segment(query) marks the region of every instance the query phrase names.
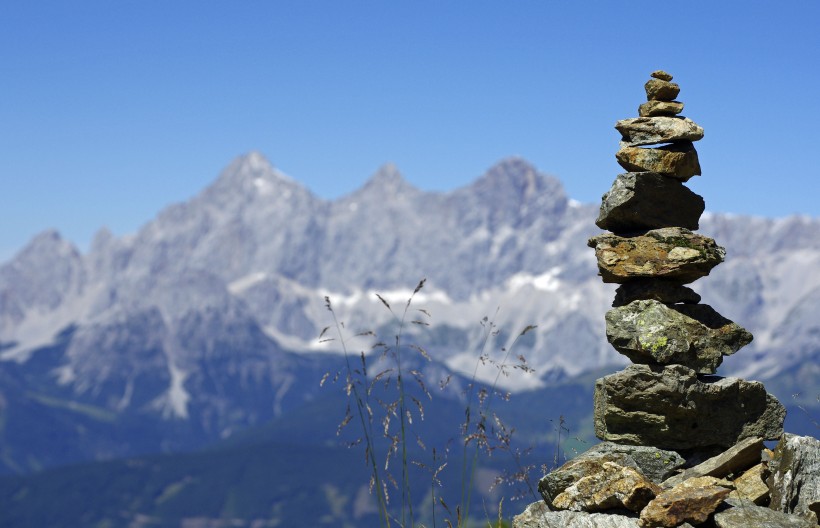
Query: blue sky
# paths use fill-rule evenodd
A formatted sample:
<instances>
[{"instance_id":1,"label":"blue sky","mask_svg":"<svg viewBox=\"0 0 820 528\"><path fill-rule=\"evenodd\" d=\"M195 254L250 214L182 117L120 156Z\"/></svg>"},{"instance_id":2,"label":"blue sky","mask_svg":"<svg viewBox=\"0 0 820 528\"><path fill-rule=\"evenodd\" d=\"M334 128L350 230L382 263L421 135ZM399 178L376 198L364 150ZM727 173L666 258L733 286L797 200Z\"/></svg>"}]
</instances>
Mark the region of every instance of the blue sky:
<instances>
[{"instance_id":1,"label":"blue sky","mask_svg":"<svg viewBox=\"0 0 820 528\"><path fill-rule=\"evenodd\" d=\"M708 210L769 216L818 215L820 131L819 2L705 1L678 2L439 1L122 1L42 2L34 0L0 5L0 261L9 258L35 234L52 226L85 250L95 231L105 225L118 235L134 232L167 204L189 198L213 180L235 156L259 149L273 164L323 198L334 198L357 189L383 162L394 161L409 182L425 190L450 190L469 183L500 159L516 154L563 181L571 198L596 203L621 170L613 157L619 143L614 121L635 116L649 72L662 67L681 84L685 114L705 128L705 139L697 144L704 173L689 185L705 197Z\"/></svg>"}]
</instances>

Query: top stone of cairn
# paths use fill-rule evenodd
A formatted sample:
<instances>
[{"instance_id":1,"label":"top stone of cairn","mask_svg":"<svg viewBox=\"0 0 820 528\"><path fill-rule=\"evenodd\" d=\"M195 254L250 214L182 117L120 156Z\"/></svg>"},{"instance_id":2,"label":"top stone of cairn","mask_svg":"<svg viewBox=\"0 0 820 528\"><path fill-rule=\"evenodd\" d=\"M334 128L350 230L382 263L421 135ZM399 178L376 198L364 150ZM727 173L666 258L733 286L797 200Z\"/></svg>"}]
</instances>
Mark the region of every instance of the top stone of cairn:
<instances>
[{"instance_id":1,"label":"top stone of cairn","mask_svg":"<svg viewBox=\"0 0 820 528\"><path fill-rule=\"evenodd\" d=\"M672 75L662 70L656 70L649 75L653 78L658 79L665 81L670 81L674 78L673 77Z\"/></svg>"}]
</instances>

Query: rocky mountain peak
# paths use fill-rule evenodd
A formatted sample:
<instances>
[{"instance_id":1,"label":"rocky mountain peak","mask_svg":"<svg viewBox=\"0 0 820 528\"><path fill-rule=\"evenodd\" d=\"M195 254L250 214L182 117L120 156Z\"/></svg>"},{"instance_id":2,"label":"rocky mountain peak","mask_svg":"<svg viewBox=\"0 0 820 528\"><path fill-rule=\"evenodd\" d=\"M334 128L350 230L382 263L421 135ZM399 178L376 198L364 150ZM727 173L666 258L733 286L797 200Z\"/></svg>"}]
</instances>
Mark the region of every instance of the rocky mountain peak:
<instances>
[{"instance_id":1,"label":"rocky mountain peak","mask_svg":"<svg viewBox=\"0 0 820 528\"><path fill-rule=\"evenodd\" d=\"M501 160L491 167L479 181L485 181L497 185L512 185L517 188L532 188L536 186L537 172L536 168L527 161L518 157L509 157Z\"/></svg>"},{"instance_id":2,"label":"rocky mountain peak","mask_svg":"<svg viewBox=\"0 0 820 528\"><path fill-rule=\"evenodd\" d=\"M79 252L74 245L62 238L61 234L56 229L49 229L37 234L9 264L18 265L24 264L29 261L39 261L43 259L52 259L75 258L79 257Z\"/></svg>"},{"instance_id":3,"label":"rocky mountain peak","mask_svg":"<svg viewBox=\"0 0 820 528\"><path fill-rule=\"evenodd\" d=\"M32 307L51 309L57 307L70 292L80 289L84 281L84 272L81 254L75 246L62 238L58 231L51 229L36 235L28 245L11 260L0 268L0 291L4 291L10 305L14 305L21 313Z\"/></svg>"},{"instance_id":4,"label":"rocky mountain peak","mask_svg":"<svg viewBox=\"0 0 820 528\"><path fill-rule=\"evenodd\" d=\"M389 162L382 165L370 178L361 189L354 193L355 196L370 196L374 195L385 198L401 196L408 193L415 193L419 191L405 180L398 168L392 163Z\"/></svg>"},{"instance_id":5,"label":"rocky mountain peak","mask_svg":"<svg viewBox=\"0 0 820 528\"><path fill-rule=\"evenodd\" d=\"M116 238L112 232L106 227L101 227L95 234L92 241L90 252L93 253L103 251L107 248L114 242Z\"/></svg>"},{"instance_id":6,"label":"rocky mountain peak","mask_svg":"<svg viewBox=\"0 0 820 528\"><path fill-rule=\"evenodd\" d=\"M273 166L267 158L258 152L253 151L238 157L225 168L215 182L204 191L203 195L209 201L222 204L231 196L244 200L249 200L262 196L275 196L281 194L288 194L295 191L305 193L309 192L288 176Z\"/></svg>"},{"instance_id":7,"label":"rocky mountain peak","mask_svg":"<svg viewBox=\"0 0 820 528\"><path fill-rule=\"evenodd\" d=\"M464 224L470 230L481 224L492 232L505 226L517 228L525 228L532 225L538 217L549 216L554 224L562 217L568 205L568 199L561 183L555 178L539 172L529 162L517 157L511 157L500 161L469 186L459 189L450 194L453 206L460 209ZM554 233L544 231L543 235L550 239Z\"/></svg>"},{"instance_id":8,"label":"rocky mountain peak","mask_svg":"<svg viewBox=\"0 0 820 528\"><path fill-rule=\"evenodd\" d=\"M496 201L497 205L504 205L508 206L519 205L537 200L552 202L557 208L562 209L566 206L567 198L561 182L555 178L538 172L536 168L524 159L516 157L511 157L502 160L493 166L480 178L468 188L489 200Z\"/></svg>"},{"instance_id":9,"label":"rocky mountain peak","mask_svg":"<svg viewBox=\"0 0 820 528\"><path fill-rule=\"evenodd\" d=\"M557 179L541 174L530 162L518 157L510 157L501 160L494 165L480 178L473 184L479 186L489 186L497 188L509 188L523 195L531 195L543 187L545 182L562 188L561 184Z\"/></svg>"}]
</instances>

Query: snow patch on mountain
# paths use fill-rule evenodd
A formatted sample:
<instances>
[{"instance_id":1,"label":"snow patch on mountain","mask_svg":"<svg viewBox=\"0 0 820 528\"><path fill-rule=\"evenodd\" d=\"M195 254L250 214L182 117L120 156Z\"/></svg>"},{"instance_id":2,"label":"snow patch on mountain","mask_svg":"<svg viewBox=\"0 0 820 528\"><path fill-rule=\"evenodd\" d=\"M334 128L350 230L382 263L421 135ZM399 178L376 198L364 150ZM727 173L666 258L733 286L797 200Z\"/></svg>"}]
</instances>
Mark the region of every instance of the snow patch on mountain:
<instances>
[{"instance_id":1,"label":"snow patch on mountain","mask_svg":"<svg viewBox=\"0 0 820 528\"><path fill-rule=\"evenodd\" d=\"M188 418L188 403L191 399L191 395L185 390L185 381L189 374L176 366L173 362L169 361L167 366L171 379L168 389L151 403L151 407L155 410L158 411L164 420L168 420L174 418L184 420ZM129 390L126 387L126 396ZM126 399L125 395L122 399Z\"/></svg>"},{"instance_id":2,"label":"snow patch on mountain","mask_svg":"<svg viewBox=\"0 0 820 528\"><path fill-rule=\"evenodd\" d=\"M539 290L551 292L558 291L561 287L561 282L559 276L562 270L561 267L554 267L542 274L534 276L526 273L520 273L512 276L508 281L508 287L512 289L519 289L525 286L531 286Z\"/></svg>"},{"instance_id":3,"label":"snow patch on mountain","mask_svg":"<svg viewBox=\"0 0 820 528\"><path fill-rule=\"evenodd\" d=\"M235 295L239 294L264 280L268 275L264 272L258 271L260 272L254 272L229 283L228 285L228 289L231 294Z\"/></svg>"}]
</instances>

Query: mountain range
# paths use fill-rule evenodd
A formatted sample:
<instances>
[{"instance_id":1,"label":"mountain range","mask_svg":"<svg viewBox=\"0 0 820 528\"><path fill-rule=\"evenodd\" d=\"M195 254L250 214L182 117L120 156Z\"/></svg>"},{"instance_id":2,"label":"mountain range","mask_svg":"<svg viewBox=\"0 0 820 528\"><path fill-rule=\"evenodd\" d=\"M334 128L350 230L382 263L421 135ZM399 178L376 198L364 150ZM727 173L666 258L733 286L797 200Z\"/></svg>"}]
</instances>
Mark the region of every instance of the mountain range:
<instances>
[{"instance_id":1,"label":"mountain range","mask_svg":"<svg viewBox=\"0 0 820 528\"><path fill-rule=\"evenodd\" d=\"M503 159L471 184L450 192L425 192L408 184L394 165L384 165L359 190L335 200L322 200L254 152L235 159L212 184L188 201L169 206L132 235L118 237L102 228L85 254L53 230L41 233L0 268L0 473L23 474L68 463L110 459L148 453L193 451L286 416L322 397L318 381L325 373L343 368L342 339L357 352L373 343L355 335L366 331L389 336L412 295L410 313L425 320L402 330L434 358L427 371L437 381L453 375L465 385L473 377L516 394L534 393L627 364L605 340L603 316L614 298L614 286L602 284L587 239L601 231L593 224L599 205L578 203L567 196L560 181L518 158ZM820 220L802 216L773 219L706 212L698 230L727 248L726 262L693 285L706 303L754 333L755 341L725 362L719 373L761 380L788 406L803 408L789 418L808 428L820 394ZM498 364L522 355L531 369L506 369L500 378ZM324 328L333 325L333 315L343 322L341 337L331 328L334 340L318 339ZM414 295L412 291L422 278L425 286Z\"/></svg>"}]
</instances>

